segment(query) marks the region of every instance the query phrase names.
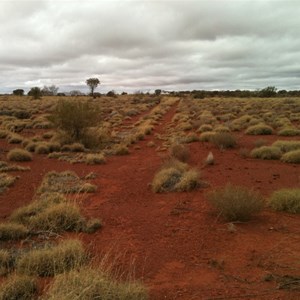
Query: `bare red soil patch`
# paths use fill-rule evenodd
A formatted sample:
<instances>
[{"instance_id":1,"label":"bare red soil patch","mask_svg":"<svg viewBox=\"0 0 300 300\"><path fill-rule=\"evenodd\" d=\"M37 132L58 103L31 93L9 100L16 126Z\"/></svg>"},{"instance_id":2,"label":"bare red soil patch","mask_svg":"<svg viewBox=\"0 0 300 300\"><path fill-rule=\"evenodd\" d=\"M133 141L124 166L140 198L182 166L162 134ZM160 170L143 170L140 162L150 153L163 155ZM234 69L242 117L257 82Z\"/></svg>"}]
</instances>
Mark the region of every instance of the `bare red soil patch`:
<instances>
[{"instance_id":1,"label":"bare red soil patch","mask_svg":"<svg viewBox=\"0 0 300 300\"><path fill-rule=\"evenodd\" d=\"M148 141L155 139L153 134L139 142L140 150L131 149L131 154L127 156L109 158L106 165L90 166L51 160L41 155L35 155L32 162L21 164L32 167L30 172L14 172L21 177L7 192L0 196L0 216L3 221L15 208L30 202L44 175L51 170L74 170L80 177L94 171L98 177L91 182L99 187L95 194L83 195L82 206L85 215L102 219L105 227L93 235L81 234L80 238L88 245L96 256L105 251L124 252L124 266L129 265L129 260L134 260L136 277L141 278L150 289L150 299L184 299L295 299L300 296L299 291L279 289L280 284L277 279L285 275L300 275L300 247L299 216L273 212L266 208L259 216L247 223L228 224L215 215L205 197L206 192L218 186L223 186L228 182L258 189L265 196L269 196L272 191L285 187L300 187L299 166L275 161L264 161L240 157L238 149L221 151L210 144L196 142L190 145L191 156L190 164L201 168L202 178L209 183L209 187L186 193L153 194L150 185L155 173L162 163L162 154L147 146ZM164 117L160 125L155 128L154 133L163 133L165 126L174 115L175 106ZM239 147L249 147L257 137L242 136L238 138ZM214 153L216 163L212 166L203 167L203 162L210 150ZM14 147L1 140L0 148L4 150ZM1 152L0 160L5 160L5 153Z\"/></svg>"}]
</instances>

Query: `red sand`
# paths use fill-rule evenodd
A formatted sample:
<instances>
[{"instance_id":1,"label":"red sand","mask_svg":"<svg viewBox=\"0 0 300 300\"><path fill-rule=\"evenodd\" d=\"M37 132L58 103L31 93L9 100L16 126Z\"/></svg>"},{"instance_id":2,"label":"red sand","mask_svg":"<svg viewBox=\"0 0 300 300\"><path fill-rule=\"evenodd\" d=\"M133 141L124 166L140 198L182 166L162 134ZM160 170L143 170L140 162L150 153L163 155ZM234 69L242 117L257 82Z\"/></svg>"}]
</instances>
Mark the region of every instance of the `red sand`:
<instances>
[{"instance_id":1,"label":"red sand","mask_svg":"<svg viewBox=\"0 0 300 300\"><path fill-rule=\"evenodd\" d=\"M98 176L91 182L99 186L97 193L83 196L82 208L86 216L100 218L104 224L103 229L94 234L80 234L80 238L87 244L96 256L108 250L122 253L125 268L134 260L136 277L143 280L150 291L151 299L186 299L300 299L300 291L279 290L275 281L264 281L266 275L300 275L300 216L282 213L276 213L266 209L258 216L249 222L234 224L234 232L228 231L228 224L217 218L205 197L206 192L218 186L222 186L229 182L258 189L265 196L269 196L271 192L279 188L300 186L300 175L299 166L275 161L268 161L240 158L239 149L220 151L210 144L196 143L190 144L191 156L189 164L201 168L202 178L209 183L210 187L187 193L154 194L149 186L155 173L161 164L163 154L147 147L147 143L155 138L153 134L139 143L140 150L131 149L131 155L109 158L107 164L98 166L89 166L82 164L71 164L47 158L43 155L35 155L32 162L19 164L31 166L30 172L14 172L21 177L9 190L0 196L0 217L2 221L16 208L30 202L44 175L50 171L74 170L80 177L94 171ZM241 135L237 136L239 147L252 149L254 141L259 138ZM174 106L164 117L160 125L156 127L154 133L163 133L166 125L171 119L175 111ZM203 168L203 161L210 150L214 153L216 164ZM0 139L0 149L6 151L14 146ZM5 152L0 151L0 160L5 160ZM272 141L279 138L275 136L263 137Z\"/></svg>"}]
</instances>

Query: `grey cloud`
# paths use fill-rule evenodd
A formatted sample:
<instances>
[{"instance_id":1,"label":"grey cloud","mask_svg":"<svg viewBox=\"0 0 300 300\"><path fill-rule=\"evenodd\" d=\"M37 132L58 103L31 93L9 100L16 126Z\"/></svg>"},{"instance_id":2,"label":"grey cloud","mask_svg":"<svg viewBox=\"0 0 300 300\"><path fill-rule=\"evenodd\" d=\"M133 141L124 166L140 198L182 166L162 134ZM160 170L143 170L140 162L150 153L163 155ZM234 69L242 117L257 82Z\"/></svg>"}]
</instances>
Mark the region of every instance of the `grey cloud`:
<instances>
[{"instance_id":1,"label":"grey cloud","mask_svg":"<svg viewBox=\"0 0 300 300\"><path fill-rule=\"evenodd\" d=\"M0 16L1 20L0 35L0 91L8 91L17 87L28 88L33 85L54 84L59 85L63 89L74 87L86 90L85 79L91 76L99 76L102 90L138 90L159 87L167 89L203 89L258 88L276 84L280 88L295 88L299 79L300 41L298 34L300 5L299 1L252 1L242 0L210 1L206 0L176 1L169 0L153 1L54 1L12 1L0 1Z\"/></svg>"}]
</instances>

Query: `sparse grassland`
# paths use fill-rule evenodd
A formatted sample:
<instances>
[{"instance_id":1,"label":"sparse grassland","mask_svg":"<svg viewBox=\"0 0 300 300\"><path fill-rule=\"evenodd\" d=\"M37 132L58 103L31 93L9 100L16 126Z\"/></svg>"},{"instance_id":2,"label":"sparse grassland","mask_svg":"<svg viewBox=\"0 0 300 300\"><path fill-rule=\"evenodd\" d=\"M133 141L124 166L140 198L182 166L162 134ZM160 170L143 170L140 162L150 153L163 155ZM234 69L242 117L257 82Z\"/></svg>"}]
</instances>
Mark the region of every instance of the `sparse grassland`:
<instances>
[{"instance_id":1,"label":"sparse grassland","mask_svg":"<svg viewBox=\"0 0 300 300\"><path fill-rule=\"evenodd\" d=\"M5 222L0 224L0 262L0 279L3 283L0 288L0 299L67 299L142 300L161 296L174 297L174 286L180 286L185 281L182 297L193 297L188 282L196 282L194 270L194 252L200 261L217 261L210 284L220 293L224 287L217 280L222 274L223 263L218 261L226 252L226 271L230 277L232 266L240 268L243 285L248 271L255 276L260 276L257 272L257 257L264 273L272 265L281 274L289 273L296 264L291 254L296 253L294 236L299 214L299 188L275 190L289 181L289 186L298 186L299 182L296 163L299 164L299 99L267 98L269 99L220 97L198 98L187 93L176 95L126 95L91 99L87 96L69 97L45 97L35 102L27 98L0 97L0 183L0 190L11 186L0 198L2 204L0 214ZM92 258L109 248L109 241L113 239L112 252L121 246L124 257L106 269L97 264L102 257ZM10 160L8 153L16 145L20 151L26 150L34 159L29 163L31 170L20 162L18 167L4 160ZM131 254L136 259L138 274L144 277L151 288L150 297L145 286L126 275ZM93 122L71 117L74 112L64 110L71 105L90 110ZM234 280L227 280L228 290L235 289L234 297L244 294ZM180 271L181 261L184 266L182 280L174 276L174 267ZM274 288L274 298L285 298L284 291ZM144 266L142 253L149 255L149 265ZM276 252L282 250L284 260L276 260ZM263 196L275 191L266 201L255 190L260 190ZM245 258L255 259L244 270ZM20 198L17 194L28 184L28 189ZM110 156L126 154L130 156L114 158ZM70 168L64 169L65 161L71 163ZM104 229L95 233L103 224L99 217L103 218ZM235 244L243 243L242 253ZM120 277L112 273L120 268ZM259 158L267 161L240 158ZM207 179L210 184L203 183L202 178ZM290 231L282 230L281 223ZM209 292L200 287L207 297ZM253 218L263 210L261 217ZM257 253L249 252L255 246ZM216 213L210 214L212 205ZM28 203L30 193L34 198ZM17 173L27 170L33 173ZM206 187L206 195L200 187ZM172 264L180 258L180 264ZM270 250L271 243L277 246ZM268 234L261 228L268 228ZM228 234L237 236L230 239ZM85 125L81 129L77 123ZM230 180L233 185L225 185ZM46 281L46 291L42 289ZM215 249L216 241L220 247Z\"/></svg>"}]
</instances>

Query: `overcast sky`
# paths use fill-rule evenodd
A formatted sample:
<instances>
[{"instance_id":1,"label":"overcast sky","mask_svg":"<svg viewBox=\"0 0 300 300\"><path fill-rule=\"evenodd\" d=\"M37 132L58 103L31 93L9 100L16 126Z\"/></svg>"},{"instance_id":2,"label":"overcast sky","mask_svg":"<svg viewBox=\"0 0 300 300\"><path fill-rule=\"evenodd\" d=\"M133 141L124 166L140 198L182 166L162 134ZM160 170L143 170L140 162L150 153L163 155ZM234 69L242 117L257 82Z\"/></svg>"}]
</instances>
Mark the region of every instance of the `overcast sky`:
<instances>
[{"instance_id":1,"label":"overcast sky","mask_svg":"<svg viewBox=\"0 0 300 300\"><path fill-rule=\"evenodd\" d=\"M42 1L12 0L6 1L0 0L0 92L10 92L16 88L23 88L27 91L30 87L56 84L62 92L77 89L87 92L85 80L90 77L99 77L101 84L96 91L105 92L109 90L134 92L140 90L146 91L160 88L166 90L220 89L256 89L271 85L281 89L300 89L300 1L252 0L177 0L138 0L134 1L126 0L117 1L111 0L66 0L62 1L54 0Z\"/></svg>"}]
</instances>

